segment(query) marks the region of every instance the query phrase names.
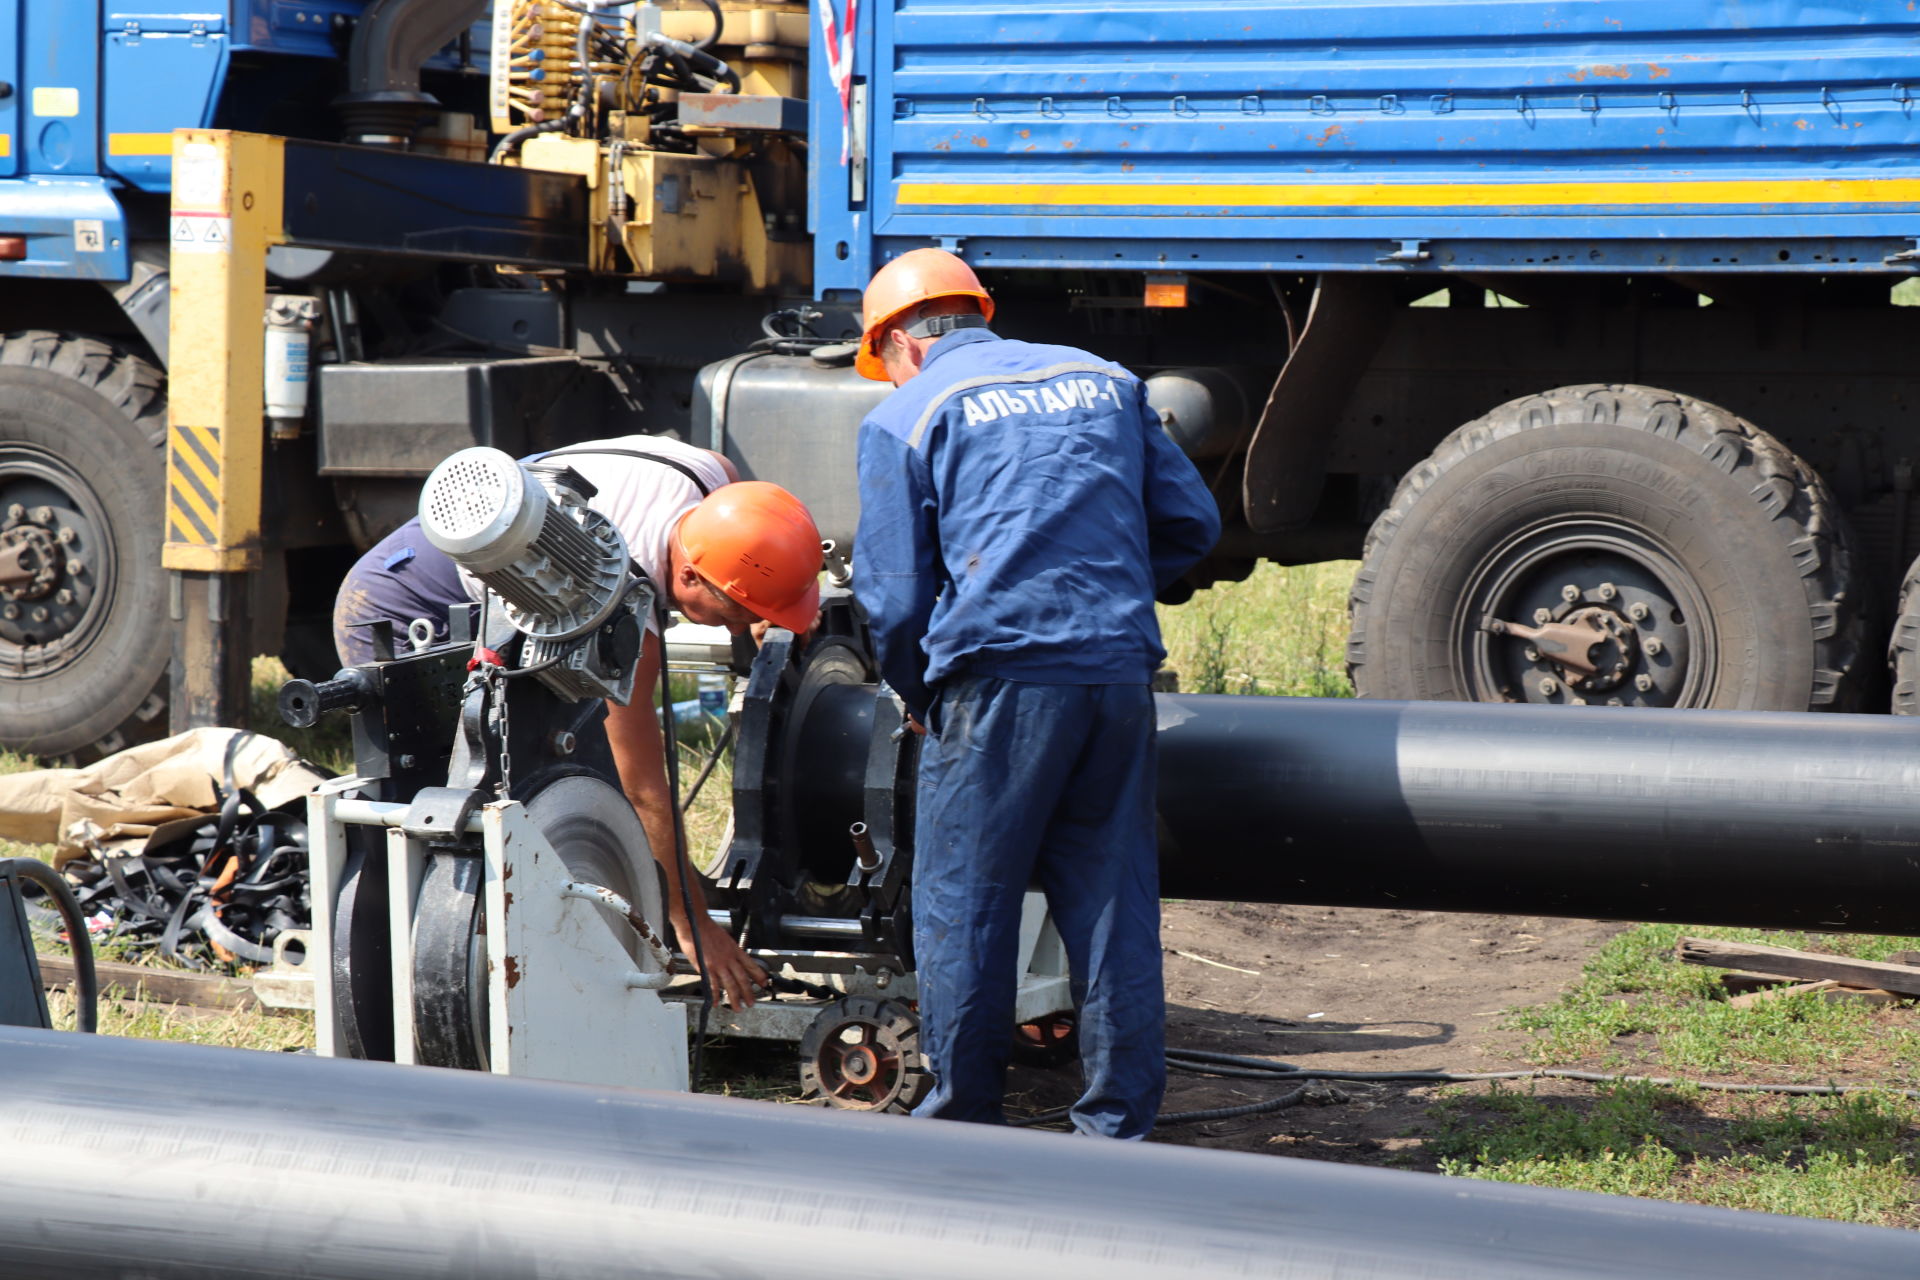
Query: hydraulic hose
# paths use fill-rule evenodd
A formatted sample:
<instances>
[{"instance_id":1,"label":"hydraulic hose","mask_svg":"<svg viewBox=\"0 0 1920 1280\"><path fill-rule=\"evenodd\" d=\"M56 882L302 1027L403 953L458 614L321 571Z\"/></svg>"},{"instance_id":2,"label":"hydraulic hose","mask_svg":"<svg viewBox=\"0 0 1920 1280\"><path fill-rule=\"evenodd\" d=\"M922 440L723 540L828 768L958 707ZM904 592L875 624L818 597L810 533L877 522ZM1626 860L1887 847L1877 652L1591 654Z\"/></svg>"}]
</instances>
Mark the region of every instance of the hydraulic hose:
<instances>
[{"instance_id":1,"label":"hydraulic hose","mask_svg":"<svg viewBox=\"0 0 1920 1280\"><path fill-rule=\"evenodd\" d=\"M94 955L84 913L64 877L47 864L33 858L14 858L0 864L20 879L35 884L54 900L64 923L75 969L75 1030L92 1034L97 1031L98 985Z\"/></svg>"},{"instance_id":2,"label":"hydraulic hose","mask_svg":"<svg viewBox=\"0 0 1920 1280\"><path fill-rule=\"evenodd\" d=\"M555 119L517 128L503 137L489 157L489 163L500 164L508 156L516 152L525 141L539 134L559 131L565 124L564 119Z\"/></svg>"}]
</instances>

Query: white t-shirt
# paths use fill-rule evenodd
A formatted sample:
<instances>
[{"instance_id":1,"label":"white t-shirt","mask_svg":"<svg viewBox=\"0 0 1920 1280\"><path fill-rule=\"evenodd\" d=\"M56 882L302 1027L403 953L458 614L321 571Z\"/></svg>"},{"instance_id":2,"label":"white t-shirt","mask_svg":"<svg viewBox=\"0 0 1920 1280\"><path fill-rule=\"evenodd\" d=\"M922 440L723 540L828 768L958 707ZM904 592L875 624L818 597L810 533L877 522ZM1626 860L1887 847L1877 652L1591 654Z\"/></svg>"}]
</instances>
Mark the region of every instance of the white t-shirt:
<instances>
[{"instance_id":1,"label":"white t-shirt","mask_svg":"<svg viewBox=\"0 0 1920 1280\"><path fill-rule=\"evenodd\" d=\"M625 540L632 560L643 569L657 591L666 592L670 535L682 517L703 499L700 490L678 469L639 458L591 451L598 449L621 450L669 458L699 475L711 491L729 483L730 479L713 453L674 439L650 435L633 435L569 445L548 454L535 465L569 465L599 491L588 504L612 522ZM483 587L462 568L461 577L471 599L483 599ZM656 630L651 613L646 624L649 631Z\"/></svg>"}]
</instances>

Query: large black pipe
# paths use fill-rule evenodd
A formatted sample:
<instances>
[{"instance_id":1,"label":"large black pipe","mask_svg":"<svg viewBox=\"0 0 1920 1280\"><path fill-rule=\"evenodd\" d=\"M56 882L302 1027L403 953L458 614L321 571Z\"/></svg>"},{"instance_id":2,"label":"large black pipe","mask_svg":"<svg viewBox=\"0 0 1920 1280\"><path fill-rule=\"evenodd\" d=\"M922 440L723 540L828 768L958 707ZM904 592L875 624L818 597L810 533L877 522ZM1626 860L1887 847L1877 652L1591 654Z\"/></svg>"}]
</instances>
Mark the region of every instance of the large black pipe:
<instances>
[{"instance_id":1,"label":"large black pipe","mask_svg":"<svg viewBox=\"0 0 1920 1280\"><path fill-rule=\"evenodd\" d=\"M1920 1274L1920 1234L1261 1156L1150 1146L724 1099L555 1084L474 1073L0 1028L0 1273L12 1280L283 1280L447 1280L726 1277L730 1280L838 1280L869 1270L942 1280L990 1276L1137 1280L1206 1277L1528 1280L1636 1280L1674 1274L1697 1280L1872 1280Z\"/></svg>"},{"instance_id":2,"label":"large black pipe","mask_svg":"<svg viewBox=\"0 0 1920 1280\"><path fill-rule=\"evenodd\" d=\"M1343 906L1384 907L1920 935L1920 719L1874 716L1162 695L1159 786L1163 892L1169 897Z\"/></svg>"}]
</instances>

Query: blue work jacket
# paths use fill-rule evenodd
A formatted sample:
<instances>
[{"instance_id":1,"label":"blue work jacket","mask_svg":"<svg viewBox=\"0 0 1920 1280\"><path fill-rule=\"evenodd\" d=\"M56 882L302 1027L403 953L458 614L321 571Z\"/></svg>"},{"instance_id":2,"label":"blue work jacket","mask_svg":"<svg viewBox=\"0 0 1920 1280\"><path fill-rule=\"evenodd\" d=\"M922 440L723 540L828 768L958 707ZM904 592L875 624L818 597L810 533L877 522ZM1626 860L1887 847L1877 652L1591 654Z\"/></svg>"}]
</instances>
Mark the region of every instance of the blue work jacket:
<instances>
[{"instance_id":1,"label":"blue work jacket","mask_svg":"<svg viewBox=\"0 0 1920 1280\"><path fill-rule=\"evenodd\" d=\"M861 424L858 447L861 515L856 541L855 594L869 615L883 676L923 721L942 680L961 671L1021 681L1070 684L1145 683L1165 655L1153 606L1156 591L1172 583L1209 551L1221 532L1217 506L1193 465L1167 438L1133 374L1082 350L1003 339L982 327L949 333L933 345L919 374L880 404Z\"/></svg>"}]
</instances>

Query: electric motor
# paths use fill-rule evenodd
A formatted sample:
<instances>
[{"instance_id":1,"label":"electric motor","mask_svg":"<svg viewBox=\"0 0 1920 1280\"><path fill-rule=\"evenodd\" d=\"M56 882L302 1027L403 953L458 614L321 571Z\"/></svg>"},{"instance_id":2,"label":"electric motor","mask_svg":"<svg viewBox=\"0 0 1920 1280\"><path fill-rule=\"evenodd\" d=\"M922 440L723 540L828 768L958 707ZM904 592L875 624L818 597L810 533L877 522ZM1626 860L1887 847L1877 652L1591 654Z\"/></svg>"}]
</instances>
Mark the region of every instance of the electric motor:
<instances>
[{"instance_id":1,"label":"electric motor","mask_svg":"<svg viewBox=\"0 0 1920 1280\"><path fill-rule=\"evenodd\" d=\"M475 446L445 458L428 477L420 499L420 518L425 537L499 597L514 627L535 641L560 642L579 636L605 623L629 588L629 557L623 538L606 518L586 504L593 491L582 493L573 486L586 484L570 472L535 471L496 449Z\"/></svg>"},{"instance_id":2,"label":"electric motor","mask_svg":"<svg viewBox=\"0 0 1920 1280\"><path fill-rule=\"evenodd\" d=\"M642 578L633 573L625 540L608 519L587 504L594 490L570 468L528 467L495 448L475 447L450 455L433 470L421 492L420 520L427 539L485 586L514 627L525 636L518 662L564 699L605 697L624 704L631 695L644 618L653 600Z\"/></svg>"}]
</instances>

